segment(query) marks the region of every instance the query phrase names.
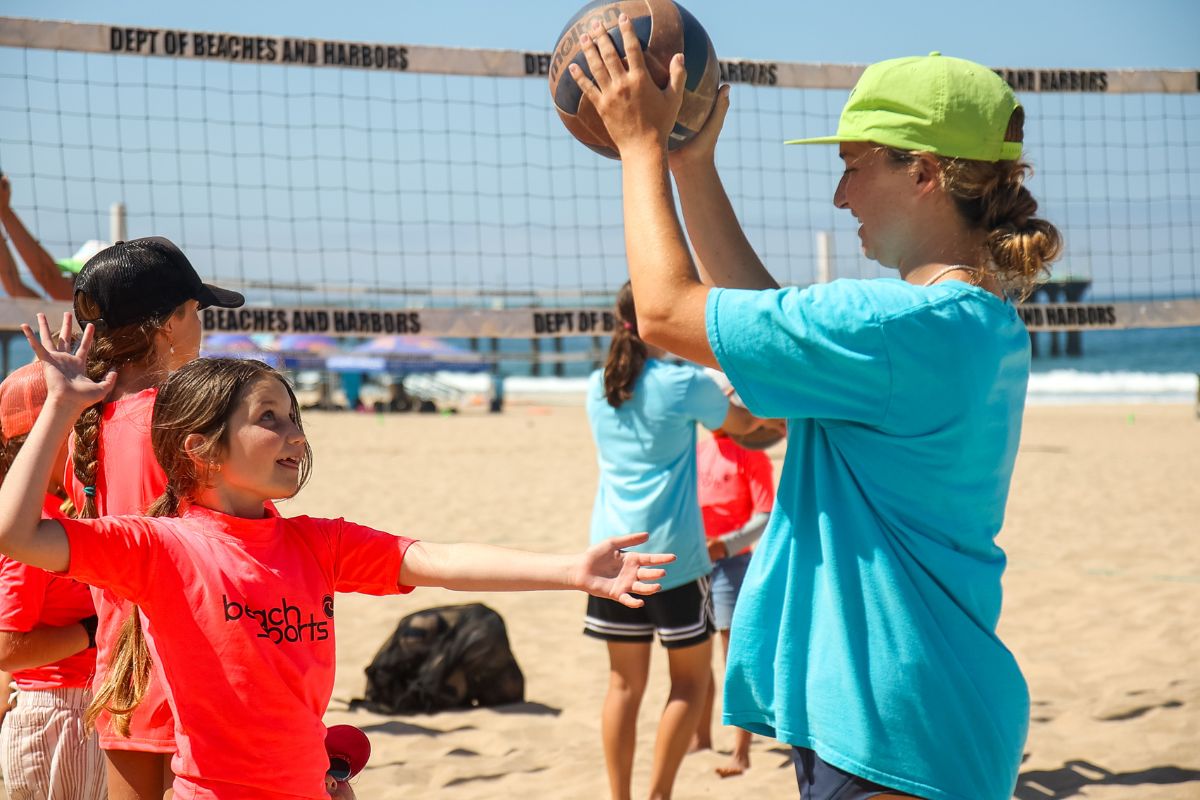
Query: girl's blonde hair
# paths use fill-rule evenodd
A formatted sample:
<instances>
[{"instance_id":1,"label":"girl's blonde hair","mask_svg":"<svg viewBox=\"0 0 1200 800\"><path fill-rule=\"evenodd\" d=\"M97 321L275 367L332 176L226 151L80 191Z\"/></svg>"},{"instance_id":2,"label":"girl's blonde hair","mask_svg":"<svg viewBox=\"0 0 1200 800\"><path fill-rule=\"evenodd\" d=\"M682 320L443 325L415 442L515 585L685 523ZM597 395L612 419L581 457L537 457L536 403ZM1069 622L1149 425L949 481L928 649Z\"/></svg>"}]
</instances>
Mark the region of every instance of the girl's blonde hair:
<instances>
[{"instance_id":1,"label":"girl's blonde hair","mask_svg":"<svg viewBox=\"0 0 1200 800\"><path fill-rule=\"evenodd\" d=\"M164 492L147 510L147 516L178 516L183 507L206 484L209 474L204 464L197 466L195 450L190 454L183 445L190 434L199 434L206 440L198 457L209 466L220 458L228 444L229 423L247 387L259 379L269 377L280 381L287 391L291 404L291 413L297 425L301 425L300 408L291 387L281 375L265 363L253 360L204 358L189 362L170 375L160 387L154 405L151 439L154 454L166 473L167 483ZM125 737L129 735L129 719L144 697L149 680L151 659L142 629L137 607L123 625L108 672L85 715L86 722L91 725L105 709L111 714L113 729ZM300 488L306 483L311 473L312 452L306 441L300 465Z\"/></svg>"}]
</instances>

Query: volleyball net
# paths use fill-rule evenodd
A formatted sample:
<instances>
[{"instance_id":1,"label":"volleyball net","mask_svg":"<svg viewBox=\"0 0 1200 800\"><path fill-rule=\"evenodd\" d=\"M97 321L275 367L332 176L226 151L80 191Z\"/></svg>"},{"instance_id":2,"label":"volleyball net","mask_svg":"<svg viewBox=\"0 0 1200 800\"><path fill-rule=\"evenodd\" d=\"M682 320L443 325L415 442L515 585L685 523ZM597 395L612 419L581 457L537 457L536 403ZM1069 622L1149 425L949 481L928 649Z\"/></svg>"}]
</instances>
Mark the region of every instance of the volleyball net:
<instances>
[{"instance_id":1,"label":"volleyball net","mask_svg":"<svg viewBox=\"0 0 1200 800\"><path fill-rule=\"evenodd\" d=\"M354 336L388 333L514 338L602 335L611 329L610 301L626 276L619 166L575 142L553 111L547 85L548 53L462 49L82 24L0 18L0 167L13 183L12 206L55 258L68 258L89 240L111 240L111 205L124 205L123 236L164 235L179 244L205 279L244 292L246 309L206 313L207 329L251 333L313 332ZM1037 171L1030 184L1044 215L1062 229L1067 247L1050 285L1022 309L1031 328L1065 330L1200 325L1200 73L1192 71L1048 70L998 67L1027 106L1026 155ZM738 60L722 60L722 79L733 84L733 104L717 154L721 173L750 240L772 273L785 285L888 274L860 254L853 220L830 201L841 170L833 147L783 147L784 139L830 133L861 67ZM29 303L0 300L0 328L28 319Z\"/></svg>"}]
</instances>

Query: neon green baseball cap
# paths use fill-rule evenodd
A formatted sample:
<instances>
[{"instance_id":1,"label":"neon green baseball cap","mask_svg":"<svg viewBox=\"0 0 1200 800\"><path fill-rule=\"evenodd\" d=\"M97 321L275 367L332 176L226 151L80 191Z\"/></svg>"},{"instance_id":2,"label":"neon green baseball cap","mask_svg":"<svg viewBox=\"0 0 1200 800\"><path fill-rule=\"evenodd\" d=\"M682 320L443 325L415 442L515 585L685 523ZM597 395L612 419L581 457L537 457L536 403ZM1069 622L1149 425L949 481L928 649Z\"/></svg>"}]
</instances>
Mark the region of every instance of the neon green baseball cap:
<instances>
[{"instance_id":1,"label":"neon green baseball cap","mask_svg":"<svg viewBox=\"0 0 1200 800\"><path fill-rule=\"evenodd\" d=\"M933 53L928 56L892 59L870 65L859 78L842 112L836 135L786 141L786 145L851 142L872 142L903 150L922 151L944 156L991 162L1018 159L1022 150L1024 112L1011 87L995 71L974 62Z\"/></svg>"}]
</instances>

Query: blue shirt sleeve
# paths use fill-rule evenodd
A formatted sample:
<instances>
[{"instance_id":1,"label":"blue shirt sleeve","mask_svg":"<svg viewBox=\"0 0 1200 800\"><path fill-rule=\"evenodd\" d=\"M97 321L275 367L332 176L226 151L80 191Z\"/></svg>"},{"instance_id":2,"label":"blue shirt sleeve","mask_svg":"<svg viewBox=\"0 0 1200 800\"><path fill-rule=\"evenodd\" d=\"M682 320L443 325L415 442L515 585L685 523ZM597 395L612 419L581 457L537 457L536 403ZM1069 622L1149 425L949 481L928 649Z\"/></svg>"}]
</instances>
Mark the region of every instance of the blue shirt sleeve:
<instances>
[{"instance_id":1,"label":"blue shirt sleeve","mask_svg":"<svg viewBox=\"0 0 1200 800\"><path fill-rule=\"evenodd\" d=\"M729 401L725 394L715 381L699 369L694 369L686 388L684 398L685 412L693 419L698 420L706 429L715 430L722 425L728 413Z\"/></svg>"},{"instance_id":2,"label":"blue shirt sleeve","mask_svg":"<svg viewBox=\"0 0 1200 800\"><path fill-rule=\"evenodd\" d=\"M885 417L892 392L892 365L880 316L860 281L838 281L802 289L792 288L764 291L716 289L709 292L706 313L706 323L710 346L731 383L752 412L761 417L839 419L878 426Z\"/></svg>"}]
</instances>

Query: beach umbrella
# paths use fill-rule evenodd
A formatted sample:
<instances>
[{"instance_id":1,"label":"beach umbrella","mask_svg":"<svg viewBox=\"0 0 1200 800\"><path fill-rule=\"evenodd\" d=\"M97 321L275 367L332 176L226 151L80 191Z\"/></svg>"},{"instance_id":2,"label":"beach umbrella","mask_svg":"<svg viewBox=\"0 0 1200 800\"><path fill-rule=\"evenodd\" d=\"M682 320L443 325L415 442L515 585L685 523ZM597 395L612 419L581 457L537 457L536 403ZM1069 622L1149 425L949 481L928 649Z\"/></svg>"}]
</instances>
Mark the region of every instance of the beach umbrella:
<instances>
[{"instance_id":1,"label":"beach umbrella","mask_svg":"<svg viewBox=\"0 0 1200 800\"><path fill-rule=\"evenodd\" d=\"M387 359L377 356L362 355L353 353L327 355L324 360L325 368L332 372L347 373L373 373L378 374L390 372Z\"/></svg>"},{"instance_id":2,"label":"beach umbrella","mask_svg":"<svg viewBox=\"0 0 1200 800\"><path fill-rule=\"evenodd\" d=\"M281 353L329 353L338 350L339 346L338 338L320 334L285 334L277 338L272 349Z\"/></svg>"},{"instance_id":3,"label":"beach umbrella","mask_svg":"<svg viewBox=\"0 0 1200 800\"><path fill-rule=\"evenodd\" d=\"M280 355L263 349L256 341L249 336L241 334L213 333L205 335L202 341L200 353L201 357L217 357L246 359L263 361L278 370L284 366L284 362Z\"/></svg>"},{"instance_id":4,"label":"beach umbrella","mask_svg":"<svg viewBox=\"0 0 1200 800\"><path fill-rule=\"evenodd\" d=\"M203 336L201 351L206 354L222 354L256 352L263 350L250 336L242 334L220 333L210 333Z\"/></svg>"},{"instance_id":5,"label":"beach umbrella","mask_svg":"<svg viewBox=\"0 0 1200 800\"><path fill-rule=\"evenodd\" d=\"M483 371L487 366L478 355L435 338L425 336L383 335L374 338L354 348L353 352L357 355L371 357L380 357L386 360L387 371L399 373L442 371Z\"/></svg>"},{"instance_id":6,"label":"beach umbrella","mask_svg":"<svg viewBox=\"0 0 1200 800\"><path fill-rule=\"evenodd\" d=\"M339 348L339 340L331 336L319 334L286 334L278 337L272 348L275 352L279 353L287 367L294 370L318 370L327 368L326 357L337 352Z\"/></svg>"}]
</instances>

